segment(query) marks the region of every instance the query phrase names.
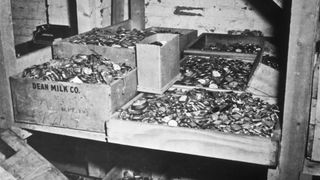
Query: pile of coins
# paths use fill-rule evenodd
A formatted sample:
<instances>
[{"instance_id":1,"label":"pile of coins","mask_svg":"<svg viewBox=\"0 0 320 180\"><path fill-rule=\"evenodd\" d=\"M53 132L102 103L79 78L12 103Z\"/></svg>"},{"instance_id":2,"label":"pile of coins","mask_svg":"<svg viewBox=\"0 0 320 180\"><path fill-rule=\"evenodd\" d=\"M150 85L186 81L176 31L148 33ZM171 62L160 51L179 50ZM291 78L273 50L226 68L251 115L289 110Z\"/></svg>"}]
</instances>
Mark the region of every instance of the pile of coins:
<instances>
[{"instance_id":1,"label":"pile of coins","mask_svg":"<svg viewBox=\"0 0 320 180\"><path fill-rule=\"evenodd\" d=\"M272 67L274 69L279 70L279 65L278 58L274 56L266 55L265 55L262 57L262 61L261 62L266 65Z\"/></svg>"},{"instance_id":2,"label":"pile of coins","mask_svg":"<svg viewBox=\"0 0 320 180\"><path fill-rule=\"evenodd\" d=\"M123 27L119 27L115 32L110 31L110 30L99 28L95 28L88 32L69 38L69 42L79 44L83 44L87 45L89 44L101 46L117 47L130 48L134 48L136 43L142 40L146 37L150 35L151 34L144 31L143 31L135 29L131 30L127 30Z\"/></svg>"},{"instance_id":3,"label":"pile of coins","mask_svg":"<svg viewBox=\"0 0 320 180\"><path fill-rule=\"evenodd\" d=\"M258 98L254 98L251 93L219 92L215 92L202 89L182 90L184 89L170 89L161 95L145 94L141 98L137 100L127 109L120 111L119 118L126 120L136 121L148 123L191 128L207 130L215 130L228 133L242 134L249 135L267 137L271 137L276 124L279 120L278 116L279 110L277 105L272 105Z\"/></svg>"},{"instance_id":4,"label":"pile of coins","mask_svg":"<svg viewBox=\"0 0 320 180\"><path fill-rule=\"evenodd\" d=\"M133 68L125 64L118 64L113 62L109 59L104 58L100 55L95 54L87 55L80 54L73 56L69 59L62 59L52 60L46 63L39 65L35 65L31 67L24 70L22 74L22 77L35 79L39 79L49 81L58 81L78 83L85 83L94 84L99 83L110 84L112 81L123 78L127 73L133 69Z\"/></svg>"},{"instance_id":5,"label":"pile of coins","mask_svg":"<svg viewBox=\"0 0 320 180\"><path fill-rule=\"evenodd\" d=\"M202 48L202 51L213 51L230 52L244 53L251 54L256 54L262 50L261 46L257 45L258 44L246 43L234 43L226 44L220 43L216 43L214 44L209 44Z\"/></svg>"},{"instance_id":6,"label":"pile of coins","mask_svg":"<svg viewBox=\"0 0 320 180\"><path fill-rule=\"evenodd\" d=\"M229 29L228 34L233 35L237 35L250 36L263 37L263 33L261 31L257 30L252 30L246 29L242 31L240 30L230 30Z\"/></svg>"},{"instance_id":7,"label":"pile of coins","mask_svg":"<svg viewBox=\"0 0 320 180\"><path fill-rule=\"evenodd\" d=\"M214 88L224 89L239 90L245 90L251 71L252 67L252 63L242 61L238 60L227 59L217 56L193 56L191 55L186 57L185 61L181 63L180 71L181 75L181 80L177 81L176 84L192 86L196 86Z\"/></svg>"},{"instance_id":8,"label":"pile of coins","mask_svg":"<svg viewBox=\"0 0 320 180\"><path fill-rule=\"evenodd\" d=\"M156 29L154 30L150 30L149 33L154 34L159 33L163 33L178 34L180 36L183 34L181 33L180 32L168 29Z\"/></svg>"}]
</instances>

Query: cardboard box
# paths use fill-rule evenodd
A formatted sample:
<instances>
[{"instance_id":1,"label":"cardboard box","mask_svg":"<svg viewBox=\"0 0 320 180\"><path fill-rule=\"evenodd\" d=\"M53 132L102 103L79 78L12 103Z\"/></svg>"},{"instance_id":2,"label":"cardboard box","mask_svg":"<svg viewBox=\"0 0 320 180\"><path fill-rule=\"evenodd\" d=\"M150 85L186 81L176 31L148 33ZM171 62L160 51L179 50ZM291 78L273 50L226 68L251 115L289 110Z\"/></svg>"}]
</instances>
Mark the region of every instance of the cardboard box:
<instances>
[{"instance_id":1,"label":"cardboard box","mask_svg":"<svg viewBox=\"0 0 320 180\"><path fill-rule=\"evenodd\" d=\"M146 29L148 31L154 31L158 33L168 33L172 32L172 34L179 34L179 43L180 51L183 52L183 51L188 45L188 44L196 39L198 34L198 31L193 29L185 29L177 28L159 27L151 27Z\"/></svg>"},{"instance_id":2,"label":"cardboard box","mask_svg":"<svg viewBox=\"0 0 320 180\"><path fill-rule=\"evenodd\" d=\"M247 44L248 43L256 44L263 48L264 44L264 38L262 37L245 36L241 35L216 34L214 34L216 33L202 33L196 40L189 44L185 51L184 49L184 54L199 55L221 55L225 57L237 57L238 59L254 61L256 58L258 54L241 53L235 52L214 51L208 50L201 50L204 48L210 45L218 43L224 44L243 43Z\"/></svg>"},{"instance_id":3,"label":"cardboard box","mask_svg":"<svg viewBox=\"0 0 320 180\"><path fill-rule=\"evenodd\" d=\"M171 86L179 77L179 36L174 34L155 34L148 37L136 45L137 55L138 79L138 91L144 92L155 93L161 94ZM161 42L166 42L161 46L149 44L156 41Z\"/></svg>"}]
</instances>

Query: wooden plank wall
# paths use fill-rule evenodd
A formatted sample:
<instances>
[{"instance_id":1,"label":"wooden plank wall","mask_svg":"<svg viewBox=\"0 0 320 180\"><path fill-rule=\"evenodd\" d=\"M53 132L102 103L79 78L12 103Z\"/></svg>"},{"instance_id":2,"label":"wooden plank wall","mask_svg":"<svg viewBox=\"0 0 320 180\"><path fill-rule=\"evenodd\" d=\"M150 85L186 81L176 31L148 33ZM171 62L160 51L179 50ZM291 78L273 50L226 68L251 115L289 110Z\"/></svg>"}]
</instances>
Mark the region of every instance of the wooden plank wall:
<instances>
[{"instance_id":1,"label":"wooden plank wall","mask_svg":"<svg viewBox=\"0 0 320 180\"><path fill-rule=\"evenodd\" d=\"M98 1L88 0L77 0L77 5L78 25L78 32L80 33L88 31L95 27L102 27L109 26L111 23L111 0L102 0Z\"/></svg>"},{"instance_id":2,"label":"wooden plank wall","mask_svg":"<svg viewBox=\"0 0 320 180\"><path fill-rule=\"evenodd\" d=\"M153 0L145 0L145 18L146 27L156 26L169 27L186 28L197 29L199 33L206 32L210 32L225 33L229 30L237 30L252 29L260 30L266 35L272 35L274 30L270 21L254 6L247 0L218 0L214 1L208 0L173 0L169 1ZM15 44L26 42L32 38L32 32L37 25L46 23L46 13L45 0L12 0L12 5L15 40ZM112 0L102 0L98 1L88 0L77 0L77 8L79 33L85 32L95 27L102 27L109 26L112 21L111 12L113 5ZM49 22L53 24L69 25L68 0L48 0L48 4ZM128 12L129 0L120 0L124 6L123 16L120 18L128 19Z\"/></svg>"},{"instance_id":3,"label":"wooden plank wall","mask_svg":"<svg viewBox=\"0 0 320 180\"><path fill-rule=\"evenodd\" d=\"M21 0L11 0L12 14L14 35L15 39L15 44L18 44L32 40L32 34L35 29L36 31L36 26L47 23L47 17L46 12L48 8L48 19L50 24L68 25L70 24L69 19L68 0L48 0L47 8L46 5L45 0L27 0L29 1Z\"/></svg>"},{"instance_id":4,"label":"wooden plank wall","mask_svg":"<svg viewBox=\"0 0 320 180\"><path fill-rule=\"evenodd\" d=\"M69 12L68 1L66 0L48 0L48 7L49 23L51 24L66 25L70 25L69 18Z\"/></svg>"},{"instance_id":5,"label":"wooden plank wall","mask_svg":"<svg viewBox=\"0 0 320 180\"><path fill-rule=\"evenodd\" d=\"M250 0L200 0L202 1L194 0L172 0L168 1L160 0L145 0L146 27L156 26L184 28L191 28L198 29L199 34L205 32L225 33L229 30L237 30L252 29L261 30L266 35L272 35L274 30L270 19L266 19L272 15L274 9L267 7L270 14L265 14L261 13L261 8L257 7L257 5L253 5Z\"/></svg>"},{"instance_id":6,"label":"wooden plank wall","mask_svg":"<svg viewBox=\"0 0 320 180\"><path fill-rule=\"evenodd\" d=\"M36 28L36 26L47 23L46 22L46 11L45 0L11 0L12 14L13 27L15 40L15 44L18 44L32 40L32 33Z\"/></svg>"}]
</instances>

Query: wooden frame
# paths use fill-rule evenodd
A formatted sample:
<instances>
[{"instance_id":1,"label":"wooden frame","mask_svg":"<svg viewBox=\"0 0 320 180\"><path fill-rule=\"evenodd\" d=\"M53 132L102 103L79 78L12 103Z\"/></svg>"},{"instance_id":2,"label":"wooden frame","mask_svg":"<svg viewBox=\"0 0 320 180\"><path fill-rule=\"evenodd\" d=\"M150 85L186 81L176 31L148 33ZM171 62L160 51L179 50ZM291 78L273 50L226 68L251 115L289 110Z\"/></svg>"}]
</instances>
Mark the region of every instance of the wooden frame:
<instances>
[{"instance_id":1,"label":"wooden frame","mask_svg":"<svg viewBox=\"0 0 320 180\"><path fill-rule=\"evenodd\" d=\"M288 179L293 180L298 179L302 173L305 157L305 151L307 136L307 131L311 105L312 80L313 64L319 12L319 0L307 0L303 1L297 0L292 0L291 11L288 56L285 97L284 106L283 127L281 144L281 148L278 167L279 173L278 179Z\"/></svg>"}]
</instances>

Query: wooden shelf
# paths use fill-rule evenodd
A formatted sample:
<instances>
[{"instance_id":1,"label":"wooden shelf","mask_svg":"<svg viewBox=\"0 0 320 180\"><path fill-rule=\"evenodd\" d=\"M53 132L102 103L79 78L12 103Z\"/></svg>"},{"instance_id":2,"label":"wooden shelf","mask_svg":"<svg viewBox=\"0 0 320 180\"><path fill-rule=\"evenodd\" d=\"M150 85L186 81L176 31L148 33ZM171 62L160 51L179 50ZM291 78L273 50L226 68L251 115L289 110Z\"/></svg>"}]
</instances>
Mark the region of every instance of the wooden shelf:
<instances>
[{"instance_id":1,"label":"wooden shelf","mask_svg":"<svg viewBox=\"0 0 320 180\"><path fill-rule=\"evenodd\" d=\"M231 134L213 131L200 130L190 129L191 128L172 127L161 125L156 125L115 119L111 119L107 124L108 124L107 134L108 142L113 143L132 146L181 153L216 158L264 165L268 166L272 166L276 165L276 161L278 149L278 143L270 138Z\"/></svg>"},{"instance_id":2,"label":"wooden shelf","mask_svg":"<svg viewBox=\"0 0 320 180\"><path fill-rule=\"evenodd\" d=\"M29 130L31 130L48 133L54 134L67 136L84 139L92 140L97 141L106 142L106 135L103 133L94 132L84 131L73 129L64 128L48 126L31 124L21 123L14 123L15 126Z\"/></svg>"},{"instance_id":3,"label":"wooden shelf","mask_svg":"<svg viewBox=\"0 0 320 180\"><path fill-rule=\"evenodd\" d=\"M24 129L73 137L85 139L102 142L107 142L111 143L144 148L187 154L207 157L224 159L263 165L270 166L276 165L277 160L278 146L277 142L269 138L258 137L223 133L211 131L202 131L186 128L174 128L166 126L143 123L139 123L114 119L108 122L107 136L103 133L84 131L73 129L55 127L40 125L21 123L15 123L16 126Z\"/></svg>"}]
</instances>

